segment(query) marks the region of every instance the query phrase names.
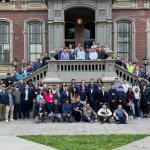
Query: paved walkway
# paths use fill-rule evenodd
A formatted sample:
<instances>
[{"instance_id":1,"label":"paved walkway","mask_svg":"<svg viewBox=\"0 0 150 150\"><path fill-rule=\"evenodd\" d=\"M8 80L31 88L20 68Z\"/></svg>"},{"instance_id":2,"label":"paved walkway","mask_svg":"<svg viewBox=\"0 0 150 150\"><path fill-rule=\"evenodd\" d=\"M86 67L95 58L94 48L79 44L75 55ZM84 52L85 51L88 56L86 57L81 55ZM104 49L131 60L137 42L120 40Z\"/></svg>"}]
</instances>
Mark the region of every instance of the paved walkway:
<instances>
[{"instance_id":1,"label":"paved walkway","mask_svg":"<svg viewBox=\"0 0 150 150\"><path fill-rule=\"evenodd\" d=\"M50 147L39 144L25 140L14 136L1 136L0 139L0 150L56 150L52 148L50 148Z\"/></svg>"},{"instance_id":2,"label":"paved walkway","mask_svg":"<svg viewBox=\"0 0 150 150\"><path fill-rule=\"evenodd\" d=\"M132 143L129 144L115 150L150 150L150 137L147 137L141 140L137 141L136 141Z\"/></svg>"},{"instance_id":3,"label":"paved walkway","mask_svg":"<svg viewBox=\"0 0 150 150\"><path fill-rule=\"evenodd\" d=\"M49 123L51 122L46 123L36 124L31 120L20 120L7 123L3 122L0 122L0 150L50 150L54 150L52 148L24 140L16 137L18 135L37 135L41 134L46 135L83 135L112 134L150 134L150 119L143 119L139 120L129 120L128 123L129 124L121 125L113 123L109 124L100 124L99 122L95 123L87 123L83 122L79 123ZM148 137L142 140L138 141L137 141L116 150L150 150L150 137ZM23 148L26 147L26 149ZM9 140L9 145L8 143Z\"/></svg>"},{"instance_id":4,"label":"paved walkway","mask_svg":"<svg viewBox=\"0 0 150 150\"><path fill-rule=\"evenodd\" d=\"M113 123L109 124L100 124L99 122L95 123L87 123L83 122L79 123L50 123L52 122L36 124L31 120L23 120L15 121L7 123L3 122L0 122L0 136L3 135L3 136L10 135L10 136L15 135L13 136L20 135L37 135L41 134L50 135L78 135L87 134L85 135L92 134L140 134L144 133L147 134L149 133L150 135L150 119L142 119L140 120L129 120L129 122L130 123L121 125Z\"/></svg>"}]
</instances>

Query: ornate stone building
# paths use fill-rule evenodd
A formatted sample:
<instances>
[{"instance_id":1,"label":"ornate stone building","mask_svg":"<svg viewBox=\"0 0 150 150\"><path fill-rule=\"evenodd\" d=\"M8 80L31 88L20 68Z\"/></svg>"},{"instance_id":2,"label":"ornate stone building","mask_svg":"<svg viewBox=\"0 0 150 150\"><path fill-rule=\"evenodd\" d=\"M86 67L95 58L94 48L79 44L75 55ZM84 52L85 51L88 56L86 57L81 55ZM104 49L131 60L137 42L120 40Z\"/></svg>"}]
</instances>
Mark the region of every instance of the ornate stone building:
<instances>
[{"instance_id":1,"label":"ornate stone building","mask_svg":"<svg viewBox=\"0 0 150 150\"><path fill-rule=\"evenodd\" d=\"M20 63L23 59L27 61L35 61L38 56L43 52L52 50L56 48L71 44L75 47L79 42L86 47L91 46L93 42L99 43L101 45L107 44L114 52L116 56L118 55L123 58L131 60L138 59L140 63L142 59L146 56L150 59L150 0L47 0L47 6L44 0L0 0L0 68L1 72L6 72L11 69L10 65L15 57Z\"/></svg>"}]
</instances>

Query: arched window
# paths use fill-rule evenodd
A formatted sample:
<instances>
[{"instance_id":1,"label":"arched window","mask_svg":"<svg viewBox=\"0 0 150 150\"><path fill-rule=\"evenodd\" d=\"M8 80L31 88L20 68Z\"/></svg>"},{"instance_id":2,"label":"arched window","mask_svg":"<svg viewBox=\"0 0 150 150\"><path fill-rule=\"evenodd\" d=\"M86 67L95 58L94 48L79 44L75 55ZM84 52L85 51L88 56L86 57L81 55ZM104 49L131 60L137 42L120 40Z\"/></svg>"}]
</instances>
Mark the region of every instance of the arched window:
<instances>
[{"instance_id":1,"label":"arched window","mask_svg":"<svg viewBox=\"0 0 150 150\"><path fill-rule=\"evenodd\" d=\"M5 64L10 62L10 27L9 23L5 22L6 21L1 21L0 24L0 64L4 64L5 62Z\"/></svg>"},{"instance_id":2,"label":"arched window","mask_svg":"<svg viewBox=\"0 0 150 150\"><path fill-rule=\"evenodd\" d=\"M41 53L42 53L43 49L42 30L42 23L40 22L32 22L28 23L28 60L32 62L34 62L38 59L36 58L39 58Z\"/></svg>"},{"instance_id":3,"label":"arched window","mask_svg":"<svg viewBox=\"0 0 150 150\"><path fill-rule=\"evenodd\" d=\"M131 51L132 45L132 25L130 21L129 21L123 20L125 21L119 21L117 24L117 55L121 58L128 59L126 60L131 60L132 58L131 53L132 55Z\"/></svg>"}]
</instances>

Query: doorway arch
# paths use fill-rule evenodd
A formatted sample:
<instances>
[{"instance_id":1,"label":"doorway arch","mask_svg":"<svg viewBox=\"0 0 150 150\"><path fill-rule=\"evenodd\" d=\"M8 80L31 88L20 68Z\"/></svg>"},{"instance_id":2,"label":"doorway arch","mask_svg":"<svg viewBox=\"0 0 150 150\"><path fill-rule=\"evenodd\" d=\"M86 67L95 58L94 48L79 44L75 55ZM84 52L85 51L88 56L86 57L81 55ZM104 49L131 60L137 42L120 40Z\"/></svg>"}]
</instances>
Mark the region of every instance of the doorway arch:
<instances>
[{"instance_id":1,"label":"doorway arch","mask_svg":"<svg viewBox=\"0 0 150 150\"><path fill-rule=\"evenodd\" d=\"M70 43L71 44L74 46L72 47L76 47L79 43L85 47L90 47L95 40L95 10L88 7L72 7L66 10L65 11L65 44L67 47Z\"/></svg>"}]
</instances>

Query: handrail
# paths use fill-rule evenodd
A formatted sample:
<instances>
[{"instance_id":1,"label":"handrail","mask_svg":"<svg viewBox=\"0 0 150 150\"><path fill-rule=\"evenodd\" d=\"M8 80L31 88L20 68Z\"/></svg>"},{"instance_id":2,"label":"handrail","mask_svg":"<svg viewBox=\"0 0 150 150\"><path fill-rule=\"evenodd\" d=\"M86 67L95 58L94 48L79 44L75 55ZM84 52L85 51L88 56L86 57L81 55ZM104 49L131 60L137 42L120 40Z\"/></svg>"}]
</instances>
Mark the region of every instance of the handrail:
<instances>
[{"instance_id":1,"label":"handrail","mask_svg":"<svg viewBox=\"0 0 150 150\"><path fill-rule=\"evenodd\" d=\"M26 77L21 79L22 80L26 83L27 82L32 79L34 81L40 80L41 79L45 77L48 70L48 65L46 65L41 68L37 70L31 74ZM8 88L17 86L19 83L19 81L16 82L7 88L6 87L6 91Z\"/></svg>"},{"instance_id":2,"label":"handrail","mask_svg":"<svg viewBox=\"0 0 150 150\"><path fill-rule=\"evenodd\" d=\"M115 63L116 72L118 76L119 77L123 79L127 80L132 83L136 82L137 81L138 81L139 76L138 76L133 73L131 73L126 69L116 64ZM142 79L142 81L147 82L147 80L146 79Z\"/></svg>"}]
</instances>

